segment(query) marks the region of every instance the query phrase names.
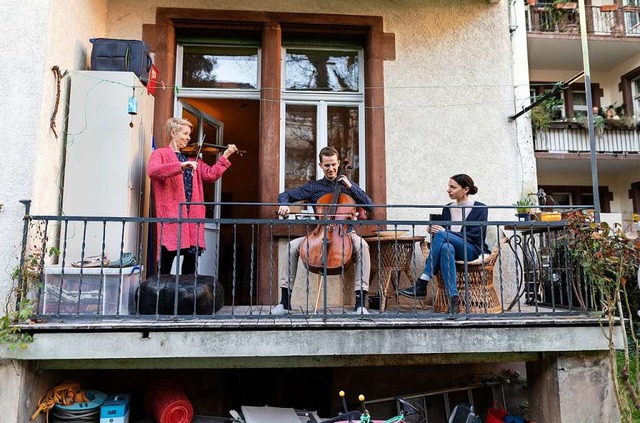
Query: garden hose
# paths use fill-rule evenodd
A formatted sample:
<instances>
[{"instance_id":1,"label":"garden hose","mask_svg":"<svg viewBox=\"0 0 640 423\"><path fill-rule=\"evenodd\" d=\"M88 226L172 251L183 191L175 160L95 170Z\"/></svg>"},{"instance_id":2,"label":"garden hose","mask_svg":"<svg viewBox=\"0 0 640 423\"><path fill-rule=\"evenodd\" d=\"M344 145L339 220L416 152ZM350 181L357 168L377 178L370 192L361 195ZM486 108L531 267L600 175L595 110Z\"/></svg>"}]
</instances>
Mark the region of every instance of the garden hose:
<instances>
[{"instance_id":1,"label":"garden hose","mask_svg":"<svg viewBox=\"0 0 640 423\"><path fill-rule=\"evenodd\" d=\"M74 420L63 420L71 413L79 412L84 415L89 411L95 412L97 409L99 415L99 406L103 403L106 398L106 394L98 391L86 391L80 390L80 383L73 381L67 381L54 387L45 393L38 401L38 407L29 420L35 419L41 412L46 412L45 421L49 423L49 412L55 405L59 406L55 413L59 418L57 421L61 422ZM82 422L93 420L77 420Z\"/></svg>"}]
</instances>

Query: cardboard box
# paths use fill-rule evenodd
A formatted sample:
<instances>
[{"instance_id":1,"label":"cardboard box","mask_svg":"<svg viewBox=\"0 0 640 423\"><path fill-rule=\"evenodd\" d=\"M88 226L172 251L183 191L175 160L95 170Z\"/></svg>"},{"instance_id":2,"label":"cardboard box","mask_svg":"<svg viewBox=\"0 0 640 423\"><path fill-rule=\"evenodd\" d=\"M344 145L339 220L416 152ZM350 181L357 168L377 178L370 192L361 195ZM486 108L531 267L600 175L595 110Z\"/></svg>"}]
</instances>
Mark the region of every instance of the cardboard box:
<instances>
[{"instance_id":1,"label":"cardboard box","mask_svg":"<svg viewBox=\"0 0 640 423\"><path fill-rule=\"evenodd\" d=\"M38 306L38 312L43 315L52 314L72 315L76 314L85 315L126 315L130 313L135 313L135 292L140 284L142 266L119 268L83 268L52 266L44 266L44 287L40 295L40 300Z\"/></svg>"}]
</instances>

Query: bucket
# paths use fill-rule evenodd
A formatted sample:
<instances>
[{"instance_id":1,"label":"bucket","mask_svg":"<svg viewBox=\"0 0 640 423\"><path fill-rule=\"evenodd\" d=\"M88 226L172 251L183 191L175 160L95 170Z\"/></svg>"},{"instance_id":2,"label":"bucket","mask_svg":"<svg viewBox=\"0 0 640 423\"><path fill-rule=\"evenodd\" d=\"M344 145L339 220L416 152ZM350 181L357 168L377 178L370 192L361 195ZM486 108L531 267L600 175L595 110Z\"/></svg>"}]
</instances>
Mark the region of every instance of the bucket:
<instances>
[{"instance_id":1,"label":"bucket","mask_svg":"<svg viewBox=\"0 0 640 423\"><path fill-rule=\"evenodd\" d=\"M170 380L162 380L153 385L147 392L145 399L146 407L153 416L157 423L191 423L193 416L193 408L186 394L182 388L177 382Z\"/></svg>"}]
</instances>

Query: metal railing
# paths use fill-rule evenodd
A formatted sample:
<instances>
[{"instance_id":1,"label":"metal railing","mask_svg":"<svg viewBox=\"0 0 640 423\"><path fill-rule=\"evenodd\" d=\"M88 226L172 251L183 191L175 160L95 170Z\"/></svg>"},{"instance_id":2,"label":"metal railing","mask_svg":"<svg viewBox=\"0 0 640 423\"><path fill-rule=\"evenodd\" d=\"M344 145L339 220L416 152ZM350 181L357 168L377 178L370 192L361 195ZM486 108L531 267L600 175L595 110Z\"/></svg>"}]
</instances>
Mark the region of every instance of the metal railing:
<instances>
[{"instance_id":1,"label":"metal railing","mask_svg":"<svg viewBox=\"0 0 640 423\"><path fill-rule=\"evenodd\" d=\"M615 4L606 4L604 5L586 5L587 13L586 19L589 33L598 35L625 36L640 36L640 7L634 6L619 6ZM580 29L579 22L579 8L565 9L558 9L553 2L538 2L534 5L527 5L526 12L527 31L534 32L578 33Z\"/></svg>"},{"instance_id":2,"label":"metal railing","mask_svg":"<svg viewBox=\"0 0 640 423\"><path fill-rule=\"evenodd\" d=\"M290 241L319 225L322 231L345 225L344 219L176 219L70 216L33 216L26 211L24 232L31 244L24 246L32 270L26 283L41 321L70 317L95 319L112 318L147 320L217 319L240 318L247 319L282 318L271 313L280 295L278 261L286 260ZM457 263L457 283L462 304L459 317L463 318L579 315L595 306L594 294L570 259L563 236L565 229L563 221L514 221L512 206L489 206L489 216L505 216L504 220L495 219L485 222L447 222L432 214L441 212L442 206L384 205L389 214L412 217L383 220L354 220L348 224L365 238L371 263L368 293L370 301L368 318L450 319L446 309L448 301L441 278L435 277L425 298L404 298L397 291L410 285L422 272L428 252L427 225L459 224L464 232L480 227L493 247L493 254L484 251L476 261L464 260ZM341 266L336 273L325 268L314 274L301 265L291 294L293 309L284 316L291 320L300 319L362 318L354 311L354 296L363 288L354 286L354 266ZM193 224L199 235L206 230L207 250L198 257L195 275L157 277L159 267L154 259L167 227L175 226L184 229ZM266 207L275 210L276 204L233 203L233 207ZM152 295L140 288L141 284L153 288ZM219 203L198 203L211 208L223 205ZM204 273L206 253L208 270Z\"/></svg>"},{"instance_id":3,"label":"metal railing","mask_svg":"<svg viewBox=\"0 0 640 423\"><path fill-rule=\"evenodd\" d=\"M578 124L569 122L563 123L555 123L548 130L535 132L534 143L534 149L538 152L558 152L562 153L575 152L590 152L590 144L588 131ZM600 153L629 154L628 153L636 154L640 152L640 136L637 131L633 130L617 129L605 129L602 133L596 134L596 151Z\"/></svg>"}]
</instances>

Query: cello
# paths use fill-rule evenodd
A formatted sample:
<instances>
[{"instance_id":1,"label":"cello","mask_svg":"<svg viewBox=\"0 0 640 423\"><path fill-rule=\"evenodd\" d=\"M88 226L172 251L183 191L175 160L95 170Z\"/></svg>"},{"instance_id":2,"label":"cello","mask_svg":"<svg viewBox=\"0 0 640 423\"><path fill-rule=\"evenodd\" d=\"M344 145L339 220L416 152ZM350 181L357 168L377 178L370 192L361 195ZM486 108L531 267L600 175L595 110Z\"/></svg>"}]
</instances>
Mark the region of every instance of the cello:
<instances>
[{"instance_id":1,"label":"cello","mask_svg":"<svg viewBox=\"0 0 640 423\"><path fill-rule=\"evenodd\" d=\"M347 235L348 223L323 223L317 225L305 238L300 248L300 257L306 268L312 273L321 274L325 268L328 275L338 275L352 263L352 239ZM351 168L348 159L344 159L338 170L336 180L336 186L333 193L326 194L318 199L316 207L316 215L332 220L353 220L356 214L355 200L350 196L341 192L342 183L338 181L346 170Z\"/></svg>"}]
</instances>

